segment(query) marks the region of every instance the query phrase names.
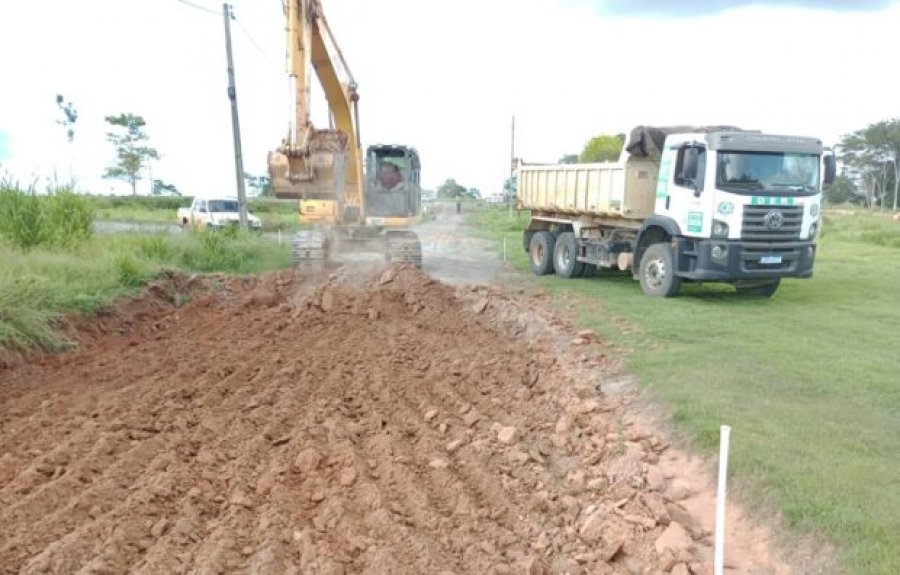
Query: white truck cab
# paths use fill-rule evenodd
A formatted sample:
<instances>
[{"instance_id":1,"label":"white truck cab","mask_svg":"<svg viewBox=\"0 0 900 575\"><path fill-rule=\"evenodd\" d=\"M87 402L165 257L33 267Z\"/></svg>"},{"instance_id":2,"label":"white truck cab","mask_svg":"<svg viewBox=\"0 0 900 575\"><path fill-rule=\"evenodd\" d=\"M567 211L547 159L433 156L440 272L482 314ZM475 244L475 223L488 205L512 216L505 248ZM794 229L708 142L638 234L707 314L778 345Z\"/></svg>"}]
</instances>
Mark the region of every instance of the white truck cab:
<instances>
[{"instance_id":1,"label":"white truck cab","mask_svg":"<svg viewBox=\"0 0 900 575\"><path fill-rule=\"evenodd\" d=\"M199 228L219 229L238 226L240 221L239 204L237 198L209 198L195 197L190 207L179 209L177 213L178 220L182 226L193 226ZM248 225L250 230L261 230L262 226L261 221L258 217L252 214L248 214Z\"/></svg>"}]
</instances>

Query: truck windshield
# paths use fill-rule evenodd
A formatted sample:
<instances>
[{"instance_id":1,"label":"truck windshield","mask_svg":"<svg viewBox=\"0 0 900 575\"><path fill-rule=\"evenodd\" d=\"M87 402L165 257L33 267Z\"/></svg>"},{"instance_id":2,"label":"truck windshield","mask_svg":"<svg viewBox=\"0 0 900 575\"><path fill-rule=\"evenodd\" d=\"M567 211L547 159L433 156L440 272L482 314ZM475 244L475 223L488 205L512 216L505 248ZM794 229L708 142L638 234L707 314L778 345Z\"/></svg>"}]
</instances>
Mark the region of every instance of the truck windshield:
<instances>
[{"instance_id":1,"label":"truck windshield","mask_svg":"<svg viewBox=\"0 0 900 575\"><path fill-rule=\"evenodd\" d=\"M239 212L238 202L231 200L211 200L208 202L209 212Z\"/></svg>"},{"instance_id":2,"label":"truck windshield","mask_svg":"<svg viewBox=\"0 0 900 575\"><path fill-rule=\"evenodd\" d=\"M756 193L763 191L780 194L806 194L815 193L819 179L819 156L812 154L769 152L742 152L718 151L716 186L724 190L739 192Z\"/></svg>"}]
</instances>

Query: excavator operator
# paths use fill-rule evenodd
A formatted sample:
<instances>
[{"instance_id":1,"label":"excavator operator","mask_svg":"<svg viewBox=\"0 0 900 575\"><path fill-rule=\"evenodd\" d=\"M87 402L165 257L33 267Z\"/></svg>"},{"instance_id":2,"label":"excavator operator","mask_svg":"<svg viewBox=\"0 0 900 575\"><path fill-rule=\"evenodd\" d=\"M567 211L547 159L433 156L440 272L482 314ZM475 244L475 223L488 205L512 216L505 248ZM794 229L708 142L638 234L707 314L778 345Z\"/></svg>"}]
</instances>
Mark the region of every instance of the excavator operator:
<instances>
[{"instance_id":1,"label":"excavator operator","mask_svg":"<svg viewBox=\"0 0 900 575\"><path fill-rule=\"evenodd\" d=\"M402 190L403 176L397 165L390 162L385 162L380 165L379 170L378 179L379 187L385 190Z\"/></svg>"}]
</instances>

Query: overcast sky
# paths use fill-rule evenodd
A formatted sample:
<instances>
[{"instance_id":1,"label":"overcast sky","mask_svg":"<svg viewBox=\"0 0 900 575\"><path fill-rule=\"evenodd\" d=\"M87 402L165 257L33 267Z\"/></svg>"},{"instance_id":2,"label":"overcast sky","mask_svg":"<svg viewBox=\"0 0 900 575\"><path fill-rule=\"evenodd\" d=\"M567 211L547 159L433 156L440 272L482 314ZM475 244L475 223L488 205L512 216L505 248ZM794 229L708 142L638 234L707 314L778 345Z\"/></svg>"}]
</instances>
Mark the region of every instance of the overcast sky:
<instances>
[{"instance_id":1,"label":"overcast sky","mask_svg":"<svg viewBox=\"0 0 900 575\"><path fill-rule=\"evenodd\" d=\"M424 185L433 188L449 177L487 193L498 192L509 169L511 115L516 114L516 154L530 161L556 161L566 153L577 153L593 134L625 132L634 124L729 124L773 132L817 136L832 145L845 133L900 114L900 83L896 79L898 3L885 1L693 2L602 0L323 0L325 12L359 85L363 143L403 143L417 147L422 155ZM22 181L55 172L65 178L71 168L83 186L101 194L114 185L99 178L112 156L103 117L124 112L143 115L153 144L164 157L152 166L153 175L177 186L184 194L234 193L235 184L221 4L210 0L189 0L214 12L198 10L176 0L44 0L43 2L0 2L0 163ZM284 65L284 25L281 0L235 0L234 45L245 167L248 173L265 174L266 152L276 146L287 129L290 111ZM54 98L58 92L74 103L79 113L74 145L67 145ZM314 121L328 126L321 96L315 102Z\"/></svg>"}]
</instances>

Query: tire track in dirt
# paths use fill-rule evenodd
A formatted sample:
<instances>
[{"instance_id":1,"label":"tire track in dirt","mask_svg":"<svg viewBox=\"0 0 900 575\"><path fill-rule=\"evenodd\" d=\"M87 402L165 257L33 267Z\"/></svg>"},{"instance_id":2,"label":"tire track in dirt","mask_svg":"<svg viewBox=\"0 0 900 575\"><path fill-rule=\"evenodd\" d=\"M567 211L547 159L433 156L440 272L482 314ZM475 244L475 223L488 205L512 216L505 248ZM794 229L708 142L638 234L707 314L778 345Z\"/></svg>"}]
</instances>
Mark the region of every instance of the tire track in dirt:
<instances>
[{"instance_id":1,"label":"tire track in dirt","mask_svg":"<svg viewBox=\"0 0 900 575\"><path fill-rule=\"evenodd\" d=\"M280 274L257 280L213 280L182 307L156 305L117 326L111 318L82 350L0 370L0 573L27 573L346 573L551 573L709 572L709 535L678 509L678 496L655 483L654 468L669 448L660 438L624 421L620 402L598 393L597 384L617 368L603 359L578 360L590 373L571 373L572 358L517 304L494 290L455 290L409 269L393 267L368 281L335 275L319 283ZM587 333L571 346L580 354L595 338ZM148 297L170 292L172 286L151 286Z\"/></svg>"}]
</instances>

